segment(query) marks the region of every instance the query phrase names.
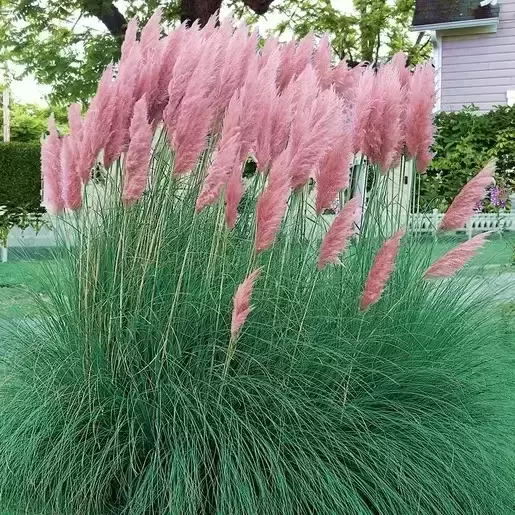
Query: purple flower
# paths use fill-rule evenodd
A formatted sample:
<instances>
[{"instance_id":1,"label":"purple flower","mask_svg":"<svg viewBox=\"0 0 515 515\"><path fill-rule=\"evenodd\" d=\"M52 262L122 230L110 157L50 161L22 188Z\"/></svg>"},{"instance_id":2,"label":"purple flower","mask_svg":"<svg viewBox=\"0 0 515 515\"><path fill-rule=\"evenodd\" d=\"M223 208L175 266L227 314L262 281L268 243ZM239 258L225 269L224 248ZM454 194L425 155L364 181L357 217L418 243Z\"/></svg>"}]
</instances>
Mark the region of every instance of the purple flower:
<instances>
[{"instance_id":1,"label":"purple flower","mask_svg":"<svg viewBox=\"0 0 515 515\"><path fill-rule=\"evenodd\" d=\"M482 213L484 208L483 203L482 201L478 201L475 206L475 211L478 213Z\"/></svg>"},{"instance_id":2,"label":"purple flower","mask_svg":"<svg viewBox=\"0 0 515 515\"><path fill-rule=\"evenodd\" d=\"M493 207L499 207L501 203L500 198L500 191L498 187L493 185L490 189L490 201Z\"/></svg>"}]
</instances>

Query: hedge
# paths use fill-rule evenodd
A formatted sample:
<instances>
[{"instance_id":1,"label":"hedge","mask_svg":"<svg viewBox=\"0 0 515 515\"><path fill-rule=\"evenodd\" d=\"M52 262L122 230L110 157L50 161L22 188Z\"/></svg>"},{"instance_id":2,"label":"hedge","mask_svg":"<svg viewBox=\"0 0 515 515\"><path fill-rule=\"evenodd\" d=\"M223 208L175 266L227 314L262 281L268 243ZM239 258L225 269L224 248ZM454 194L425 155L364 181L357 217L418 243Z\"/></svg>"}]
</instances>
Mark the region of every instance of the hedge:
<instances>
[{"instance_id":1,"label":"hedge","mask_svg":"<svg viewBox=\"0 0 515 515\"><path fill-rule=\"evenodd\" d=\"M492 158L497 158L497 167L496 178L499 185L511 190L515 188L515 106L499 106L482 116L475 107L471 106L457 112L447 113L439 113L436 118L437 131L433 148L435 157L422 182L422 200L427 210L435 207L443 211L464 185L471 178Z\"/></svg>"},{"instance_id":2,"label":"hedge","mask_svg":"<svg viewBox=\"0 0 515 515\"><path fill-rule=\"evenodd\" d=\"M6 206L9 214L13 216L23 213L37 213L42 212L41 203L41 162L40 158L41 148L40 143L29 142L31 143L12 142L10 143L0 143L0 206Z\"/></svg>"}]
</instances>

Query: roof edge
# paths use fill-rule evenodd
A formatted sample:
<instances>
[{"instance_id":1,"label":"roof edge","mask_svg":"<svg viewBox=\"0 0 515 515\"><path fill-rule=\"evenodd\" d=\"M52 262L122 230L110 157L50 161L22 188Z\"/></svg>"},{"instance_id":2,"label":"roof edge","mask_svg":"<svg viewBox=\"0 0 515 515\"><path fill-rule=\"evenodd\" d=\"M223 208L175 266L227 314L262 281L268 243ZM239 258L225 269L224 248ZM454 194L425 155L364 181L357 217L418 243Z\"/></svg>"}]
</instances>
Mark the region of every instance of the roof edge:
<instances>
[{"instance_id":1,"label":"roof edge","mask_svg":"<svg viewBox=\"0 0 515 515\"><path fill-rule=\"evenodd\" d=\"M499 17L492 17L490 18L486 18L469 20L449 22L431 24L411 26L410 30L414 32L435 31L458 29L463 28L467 28L491 26L497 26L499 23Z\"/></svg>"}]
</instances>

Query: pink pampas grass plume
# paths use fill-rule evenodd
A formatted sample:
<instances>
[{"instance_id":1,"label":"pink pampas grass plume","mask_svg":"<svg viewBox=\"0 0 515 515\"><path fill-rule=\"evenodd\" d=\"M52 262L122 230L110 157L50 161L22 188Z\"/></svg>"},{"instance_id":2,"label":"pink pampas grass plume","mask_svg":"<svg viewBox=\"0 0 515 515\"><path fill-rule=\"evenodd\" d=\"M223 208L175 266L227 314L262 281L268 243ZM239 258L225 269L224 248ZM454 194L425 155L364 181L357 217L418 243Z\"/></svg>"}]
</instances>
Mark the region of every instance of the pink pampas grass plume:
<instances>
[{"instance_id":1,"label":"pink pampas grass plume","mask_svg":"<svg viewBox=\"0 0 515 515\"><path fill-rule=\"evenodd\" d=\"M81 105L77 103L72 103L68 108L68 120L71 134L74 138L79 136L81 134L83 126L83 120L81 114Z\"/></svg>"},{"instance_id":2,"label":"pink pampas grass plume","mask_svg":"<svg viewBox=\"0 0 515 515\"><path fill-rule=\"evenodd\" d=\"M267 187L258 200L256 208L256 229L255 248L258 253L265 250L273 244L280 226L286 209L291 190L290 187L290 174L289 176L290 157L287 148L276 160L273 164L269 175Z\"/></svg>"},{"instance_id":3,"label":"pink pampas grass plume","mask_svg":"<svg viewBox=\"0 0 515 515\"><path fill-rule=\"evenodd\" d=\"M127 26L125 34L121 49L121 54L120 65L125 61L132 52L134 47L139 45L137 38L138 22L136 18L130 20Z\"/></svg>"},{"instance_id":4,"label":"pink pampas grass plume","mask_svg":"<svg viewBox=\"0 0 515 515\"><path fill-rule=\"evenodd\" d=\"M70 149L66 152L70 152L73 156L70 166L73 168L73 175L79 175L79 165L81 146L83 135L83 120L81 114L81 106L77 103L69 105L68 112L68 122L70 130L69 145Z\"/></svg>"},{"instance_id":5,"label":"pink pampas grass plume","mask_svg":"<svg viewBox=\"0 0 515 515\"><path fill-rule=\"evenodd\" d=\"M162 15L162 9L158 8L152 15L145 26L143 28L141 32L140 43L140 49L143 56L145 58L154 50L161 36L161 30L160 26Z\"/></svg>"},{"instance_id":6,"label":"pink pampas grass plume","mask_svg":"<svg viewBox=\"0 0 515 515\"><path fill-rule=\"evenodd\" d=\"M144 96L137 101L134 107L134 112L130 127L130 140L125 165L125 172L122 199L127 204L131 204L139 199L142 195L147 183L148 171L150 162L153 130L151 125L148 121L148 114L147 110L146 97Z\"/></svg>"},{"instance_id":7,"label":"pink pampas grass plume","mask_svg":"<svg viewBox=\"0 0 515 515\"><path fill-rule=\"evenodd\" d=\"M308 181L312 172L318 168L321 161L337 139L341 135L342 119L337 113L341 113L341 101L334 91L330 89L320 93L310 111L298 113L293 123L291 141L292 141L291 184L293 189L298 189L304 186Z\"/></svg>"},{"instance_id":8,"label":"pink pampas grass plume","mask_svg":"<svg viewBox=\"0 0 515 515\"><path fill-rule=\"evenodd\" d=\"M330 78L332 85L339 96L346 101L346 106L350 107L354 101L357 93L357 86L362 74L365 69L361 66L357 66L353 68L348 67L345 61L341 61L332 71Z\"/></svg>"},{"instance_id":9,"label":"pink pampas grass plume","mask_svg":"<svg viewBox=\"0 0 515 515\"><path fill-rule=\"evenodd\" d=\"M138 77L141 58L139 46L133 47L132 52L123 63L120 63L118 76L115 85L117 107L113 117L110 137L104 149L104 164L107 169L115 160L119 158L122 152L126 152L129 142L129 129L134 107L136 100L136 78Z\"/></svg>"},{"instance_id":10,"label":"pink pampas grass plume","mask_svg":"<svg viewBox=\"0 0 515 515\"><path fill-rule=\"evenodd\" d=\"M248 49L247 50L248 28L246 24L241 24L228 39L226 43L226 49L223 57L220 71L214 96L214 106L217 114L222 113L227 107L234 93L243 83L247 69ZM222 25L224 27L225 19Z\"/></svg>"},{"instance_id":11,"label":"pink pampas grass plume","mask_svg":"<svg viewBox=\"0 0 515 515\"><path fill-rule=\"evenodd\" d=\"M353 146L353 153L357 154L361 151L364 151L365 142L369 128L370 120L370 116L377 107L377 95L375 94L376 84L376 80L375 73L372 67L367 67L360 76L357 86L354 109L353 122L354 141Z\"/></svg>"},{"instance_id":12,"label":"pink pampas grass plume","mask_svg":"<svg viewBox=\"0 0 515 515\"><path fill-rule=\"evenodd\" d=\"M264 67L268 61L270 57L274 52L278 52L280 56L280 51L279 40L276 38L266 38L265 42L261 51L260 60L260 69Z\"/></svg>"},{"instance_id":13,"label":"pink pampas grass plume","mask_svg":"<svg viewBox=\"0 0 515 515\"><path fill-rule=\"evenodd\" d=\"M173 137L179 114L179 107L181 102L184 97L189 81L196 67L193 63L197 63L202 51L202 41L199 35L199 31L188 29L181 42L181 49L175 63L173 70L172 77L168 85L168 102L163 113L163 118L171 144L173 141Z\"/></svg>"},{"instance_id":14,"label":"pink pampas grass plume","mask_svg":"<svg viewBox=\"0 0 515 515\"><path fill-rule=\"evenodd\" d=\"M401 87L405 88L409 88L410 81L411 75L410 69L406 65L407 61L405 53L401 51L397 53L392 57L391 64L398 74L401 85Z\"/></svg>"},{"instance_id":15,"label":"pink pampas grass plume","mask_svg":"<svg viewBox=\"0 0 515 515\"><path fill-rule=\"evenodd\" d=\"M77 210L81 207L82 201L82 182L77 170L77 155L74 150L73 141L72 136L64 136L62 140L61 162L62 178L62 196L65 209Z\"/></svg>"},{"instance_id":16,"label":"pink pampas grass plume","mask_svg":"<svg viewBox=\"0 0 515 515\"><path fill-rule=\"evenodd\" d=\"M196 206L196 212L200 211L217 200L224 186L226 186L236 165L240 162L241 144L240 120L242 109L241 97L237 91L234 95L230 102L224 118L221 138L212 162L204 181L202 189L197 199Z\"/></svg>"},{"instance_id":17,"label":"pink pampas grass plume","mask_svg":"<svg viewBox=\"0 0 515 515\"><path fill-rule=\"evenodd\" d=\"M241 158L245 159L251 150L255 150L259 133L265 130L270 130L269 124L271 120L269 110L274 97L276 89L275 84L279 63L280 56L278 52L274 52L270 57L267 63L263 68L259 69L259 62L256 55L251 64L244 84L241 90L242 102L241 132L242 138Z\"/></svg>"},{"instance_id":18,"label":"pink pampas grass plume","mask_svg":"<svg viewBox=\"0 0 515 515\"><path fill-rule=\"evenodd\" d=\"M339 192L349 186L350 165L352 158L352 134L348 126L334 144L323 160L316 175L316 210L320 215L325 209L329 208Z\"/></svg>"},{"instance_id":19,"label":"pink pampas grass plume","mask_svg":"<svg viewBox=\"0 0 515 515\"><path fill-rule=\"evenodd\" d=\"M317 48L314 53L313 58L313 64L316 71L321 88L326 89L330 87L333 81L333 71L331 67L331 47L328 36L326 33L320 41Z\"/></svg>"},{"instance_id":20,"label":"pink pampas grass plume","mask_svg":"<svg viewBox=\"0 0 515 515\"><path fill-rule=\"evenodd\" d=\"M456 197L442 219L439 228L441 230L454 230L462 228L467 221L473 216L476 206L479 201L483 200L486 195L486 188L495 182L493 177L495 170L495 162L491 161L472 179L467 183Z\"/></svg>"},{"instance_id":21,"label":"pink pampas grass plume","mask_svg":"<svg viewBox=\"0 0 515 515\"><path fill-rule=\"evenodd\" d=\"M427 159L432 142L435 129L433 122L433 112L435 97L435 74L434 69L431 63L427 63L422 65L417 66L411 79L410 93L406 115L406 146L408 154L417 160L417 168L420 173L424 172L425 168L428 164Z\"/></svg>"},{"instance_id":22,"label":"pink pampas grass plume","mask_svg":"<svg viewBox=\"0 0 515 515\"><path fill-rule=\"evenodd\" d=\"M244 191L244 185L242 175L242 167L239 161L234 168L226 188L225 194L226 206L225 215L227 226L231 229L235 226L237 217L237 208L243 197Z\"/></svg>"},{"instance_id":23,"label":"pink pampas grass plume","mask_svg":"<svg viewBox=\"0 0 515 515\"><path fill-rule=\"evenodd\" d=\"M397 70L391 65L385 65L378 71L376 82L376 108L369 118L369 126L364 143L364 151L374 164L378 164L382 173L387 173L392 166L396 158L397 150L402 139L402 111L404 98Z\"/></svg>"},{"instance_id":24,"label":"pink pampas grass plume","mask_svg":"<svg viewBox=\"0 0 515 515\"><path fill-rule=\"evenodd\" d=\"M290 86L279 95L275 99L273 104L271 120L271 134L273 135L271 145L271 155L269 160L266 164L266 168L283 152L287 145L294 113L293 108L293 98L295 91L294 87Z\"/></svg>"},{"instance_id":25,"label":"pink pampas grass plume","mask_svg":"<svg viewBox=\"0 0 515 515\"><path fill-rule=\"evenodd\" d=\"M477 252L485 243L487 238L492 232L486 232L488 233L483 233L461 244L447 253L427 269L424 275L426 279L430 278L445 277L451 277L457 273L467 262L475 256Z\"/></svg>"},{"instance_id":26,"label":"pink pampas grass plume","mask_svg":"<svg viewBox=\"0 0 515 515\"><path fill-rule=\"evenodd\" d=\"M384 290L387 282L393 271L395 266L395 262L400 246L400 241L405 233L404 228L397 232L388 240L384 244L377 254L367 279L360 303L360 309L363 311L372 305L379 301Z\"/></svg>"},{"instance_id":27,"label":"pink pampas grass plume","mask_svg":"<svg viewBox=\"0 0 515 515\"><path fill-rule=\"evenodd\" d=\"M205 149L209 132L214 115L214 109L210 92L216 83L222 39L213 36L211 44L205 46L196 69L190 79L180 106L175 131L172 135L172 145L176 152L174 174L180 174L186 173L194 167L201 152Z\"/></svg>"},{"instance_id":28,"label":"pink pampas grass plume","mask_svg":"<svg viewBox=\"0 0 515 515\"><path fill-rule=\"evenodd\" d=\"M280 91L284 90L288 85L294 76L295 73L294 58L296 50L296 44L294 39L286 44L281 48L281 59L280 72L277 79L277 84Z\"/></svg>"},{"instance_id":29,"label":"pink pampas grass plume","mask_svg":"<svg viewBox=\"0 0 515 515\"><path fill-rule=\"evenodd\" d=\"M237 337L240 330L250 313L252 308L250 304L251 297L255 280L258 278L261 272L261 268L258 268L247 277L238 287L233 299L233 308L231 326L231 337L233 340Z\"/></svg>"},{"instance_id":30,"label":"pink pampas grass plume","mask_svg":"<svg viewBox=\"0 0 515 515\"><path fill-rule=\"evenodd\" d=\"M348 245L350 238L355 234L357 226L355 225L359 222L361 215L361 199L358 195L345 204L343 208L338 214L325 236L321 246L317 269L322 270L328 263L339 263L339 256L344 252Z\"/></svg>"},{"instance_id":31,"label":"pink pampas grass plume","mask_svg":"<svg viewBox=\"0 0 515 515\"><path fill-rule=\"evenodd\" d=\"M54 214L60 213L65 205L62 197L61 174L61 147L62 143L57 132L54 116L50 116L48 124L49 136L43 141L41 152L42 171L44 182L43 195L44 193L44 204L48 211Z\"/></svg>"},{"instance_id":32,"label":"pink pampas grass plume","mask_svg":"<svg viewBox=\"0 0 515 515\"><path fill-rule=\"evenodd\" d=\"M113 81L112 65L109 65L104 72L100 80L96 96L92 100L84 121L79 173L83 181L87 182L90 177L91 170L100 151L107 143L109 139L114 114L117 106L114 82Z\"/></svg>"},{"instance_id":33,"label":"pink pampas grass plume","mask_svg":"<svg viewBox=\"0 0 515 515\"><path fill-rule=\"evenodd\" d=\"M306 67L311 61L313 55L314 47L314 35L310 31L298 44L294 55L293 62L294 72L294 76L299 76L303 72Z\"/></svg>"}]
</instances>

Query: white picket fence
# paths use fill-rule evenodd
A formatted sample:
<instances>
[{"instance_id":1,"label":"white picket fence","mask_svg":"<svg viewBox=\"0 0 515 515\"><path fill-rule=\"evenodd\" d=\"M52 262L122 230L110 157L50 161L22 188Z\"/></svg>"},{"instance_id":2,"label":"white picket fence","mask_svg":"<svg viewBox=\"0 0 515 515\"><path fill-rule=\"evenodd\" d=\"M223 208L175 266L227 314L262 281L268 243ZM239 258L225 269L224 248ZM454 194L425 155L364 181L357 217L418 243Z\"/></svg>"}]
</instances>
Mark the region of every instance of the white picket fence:
<instances>
[{"instance_id":1,"label":"white picket fence","mask_svg":"<svg viewBox=\"0 0 515 515\"><path fill-rule=\"evenodd\" d=\"M515 213L509 212L502 212L498 214L494 213L476 213L467 224L457 232L466 232L470 238L474 234L492 231L496 231L500 232L507 231L515 231ZM444 215L435 209L432 213L427 214L415 214L410 217L410 227L411 231L419 233L431 233L436 231Z\"/></svg>"}]
</instances>

